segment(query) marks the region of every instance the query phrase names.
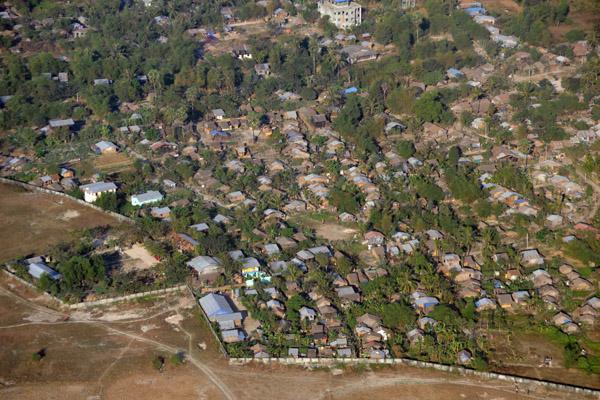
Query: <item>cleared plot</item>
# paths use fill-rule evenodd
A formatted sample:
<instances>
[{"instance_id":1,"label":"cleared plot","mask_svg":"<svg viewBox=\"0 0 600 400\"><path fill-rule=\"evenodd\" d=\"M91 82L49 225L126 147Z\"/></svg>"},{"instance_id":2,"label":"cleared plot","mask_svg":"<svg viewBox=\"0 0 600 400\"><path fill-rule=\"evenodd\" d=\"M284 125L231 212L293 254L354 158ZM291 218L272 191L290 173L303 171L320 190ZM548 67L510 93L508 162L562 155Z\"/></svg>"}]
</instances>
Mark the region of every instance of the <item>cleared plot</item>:
<instances>
[{"instance_id":1,"label":"cleared plot","mask_svg":"<svg viewBox=\"0 0 600 400\"><path fill-rule=\"evenodd\" d=\"M98 169L103 170L116 170L130 165L134 162L125 154L123 153L117 153L113 154L103 154L99 156L94 160L94 164Z\"/></svg>"},{"instance_id":2,"label":"cleared plot","mask_svg":"<svg viewBox=\"0 0 600 400\"><path fill-rule=\"evenodd\" d=\"M6 184L0 184L0 262L13 259L19 256L38 255L46 251L49 245L57 243L60 239L67 238L70 231L101 226L114 226L119 224L118 220L111 216L82 205L68 199L48 194L30 191L17 186Z\"/></svg>"}]
</instances>

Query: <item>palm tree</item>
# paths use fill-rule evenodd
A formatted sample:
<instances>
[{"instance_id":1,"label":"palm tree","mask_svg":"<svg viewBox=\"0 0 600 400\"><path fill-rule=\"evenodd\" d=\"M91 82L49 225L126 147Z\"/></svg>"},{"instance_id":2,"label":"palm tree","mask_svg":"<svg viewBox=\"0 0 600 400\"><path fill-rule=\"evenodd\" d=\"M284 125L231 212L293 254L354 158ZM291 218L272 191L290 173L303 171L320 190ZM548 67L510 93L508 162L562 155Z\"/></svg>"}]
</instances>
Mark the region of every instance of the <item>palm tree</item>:
<instances>
[{"instance_id":1,"label":"palm tree","mask_svg":"<svg viewBox=\"0 0 600 400\"><path fill-rule=\"evenodd\" d=\"M313 69L312 71L314 76L316 73L316 63L317 55L318 55L320 51L320 47L317 40L312 38L309 42L309 51L312 57L313 61Z\"/></svg>"},{"instance_id":2,"label":"palm tree","mask_svg":"<svg viewBox=\"0 0 600 400\"><path fill-rule=\"evenodd\" d=\"M302 272L296 264L292 263L291 263L285 272L285 274L288 279L289 280L293 282L297 282L298 280L303 274Z\"/></svg>"},{"instance_id":3,"label":"palm tree","mask_svg":"<svg viewBox=\"0 0 600 400\"><path fill-rule=\"evenodd\" d=\"M157 91L157 83L159 86L159 76L160 76L159 72L155 69L151 69L147 74L149 82L153 85L154 92L156 95Z\"/></svg>"},{"instance_id":4,"label":"palm tree","mask_svg":"<svg viewBox=\"0 0 600 400\"><path fill-rule=\"evenodd\" d=\"M497 243L498 235L497 231L491 227L486 227L482 233L482 237L483 247L482 249L484 256L488 257L495 252L496 248L495 243Z\"/></svg>"},{"instance_id":5,"label":"palm tree","mask_svg":"<svg viewBox=\"0 0 600 400\"><path fill-rule=\"evenodd\" d=\"M465 247L466 253L464 254L469 254L471 250L472 245L474 241L474 236L473 238L474 233L473 228L469 226L464 226L459 232L460 240L464 247Z\"/></svg>"},{"instance_id":6,"label":"palm tree","mask_svg":"<svg viewBox=\"0 0 600 400\"><path fill-rule=\"evenodd\" d=\"M396 277L395 282L400 292L407 294L412 293L417 287L417 283L414 279L413 275L409 269L402 269Z\"/></svg>"},{"instance_id":7,"label":"palm tree","mask_svg":"<svg viewBox=\"0 0 600 400\"><path fill-rule=\"evenodd\" d=\"M269 201L270 205L275 209L279 210L282 208L284 201L284 197L280 194L276 194L272 196Z\"/></svg>"}]
</instances>

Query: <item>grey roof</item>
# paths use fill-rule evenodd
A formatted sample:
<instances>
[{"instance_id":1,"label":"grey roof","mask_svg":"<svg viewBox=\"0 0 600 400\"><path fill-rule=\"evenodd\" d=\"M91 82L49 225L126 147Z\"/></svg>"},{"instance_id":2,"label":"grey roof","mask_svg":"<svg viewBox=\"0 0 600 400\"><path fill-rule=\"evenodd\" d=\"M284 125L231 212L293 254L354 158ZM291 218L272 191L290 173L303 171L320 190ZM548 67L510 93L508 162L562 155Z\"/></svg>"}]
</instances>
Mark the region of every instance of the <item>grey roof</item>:
<instances>
[{"instance_id":1,"label":"grey roof","mask_svg":"<svg viewBox=\"0 0 600 400\"><path fill-rule=\"evenodd\" d=\"M268 254L272 254L277 253L280 251L279 246L276 244L267 244L265 245L264 246L265 250Z\"/></svg>"},{"instance_id":2,"label":"grey roof","mask_svg":"<svg viewBox=\"0 0 600 400\"><path fill-rule=\"evenodd\" d=\"M208 256L198 256L187 262L186 264L197 271L200 274L212 272L216 271L221 264L218 260L212 257Z\"/></svg>"},{"instance_id":3,"label":"grey roof","mask_svg":"<svg viewBox=\"0 0 600 400\"><path fill-rule=\"evenodd\" d=\"M235 261L239 261L243 260L245 256L241 250L232 250L234 251L229 251L228 253L231 259Z\"/></svg>"},{"instance_id":4,"label":"grey roof","mask_svg":"<svg viewBox=\"0 0 600 400\"><path fill-rule=\"evenodd\" d=\"M75 124L74 123L73 119L69 119L71 118L67 119L60 119L50 120L49 123L50 127L53 128L61 127L66 126L72 126Z\"/></svg>"},{"instance_id":5,"label":"grey roof","mask_svg":"<svg viewBox=\"0 0 600 400\"><path fill-rule=\"evenodd\" d=\"M353 287L351 286L345 286L336 289L338 296L351 295L355 293L356 293Z\"/></svg>"},{"instance_id":6,"label":"grey roof","mask_svg":"<svg viewBox=\"0 0 600 400\"><path fill-rule=\"evenodd\" d=\"M222 331L231 330L235 329L235 322L232 320L226 320L224 321L218 321L219 327L221 330Z\"/></svg>"},{"instance_id":7,"label":"grey roof","mask_svg":"<svg viewBox=\"0 0 600 400\"><path fill-rule=\"evenodd\" d=\"M113 148L118 149L118 147L113 143L109 141L103 141L105 140L98 142L94 145L97 147L102 150L105 150L109 148Z\"/></svg>"},{"instance_id":8,"label":"grey roof","mask_svg":"<svg viewBox=\"0 0 600 400\"><path fill-rule=\"evenodd\" d=\"M346 348L338 348L336 351L339 356L350 357L353 355L352 348L348 347L344 347Z\"/></svg>"},{"instance_id":9,"label":"grey roof","mask_svg":"<svg viewBox=\"0 0 600 400\"><path fill-rule=\"evenodd\" d=\"M151 201L159 201L163 199L163 195L160 192L156 191L148 191L148 192L132 196L132 199L135 198L141 203Z\"/></svg>"},{"instance_id":10,"label":"grey roof","mask_svg":"<svg viewBox=\"0 0 600 400\"><path fill-rule=\"evenodd\" d=\"M332 254L328 247L324 246L318 246L320 247L315 247L308 249L312 254L324 254L330 257L332 256Z\"/></svg>"},{"instance_id":11,"label":"grey roof","mask_svg":"<svg viewBox=\"0 0 600 400\"><path fill-rule=\"evenodd\" d=\"M232 312L234 313L225 314L221 314L216 317L216 320L220 323L225 321L229 321L242 320L243 318L242 313L240 312Z\"/></svg>"},{"instance_id":12,"label":"grey roof","mask_svg":"<svg viewBox=\"0 0 600 400\"><path fill-rule=\"evenodd\" d=\"M41 274L47 273L51 278L56 280L61 278L63 276L53 269L44 264L40 263L33 263L28 266L28 273L34 277L38 279L43 275Z\"/></svg>"},{"instance_id":13,"label":"grey roof","mask_svg":"<svg viewBox=\"0 0 600 400\"><path fill-rule=\"evenodd\" d=\"M178 233L178 236L185 240L191 244L195 246L196 246L200 243L198 242L186 234L182 233Z\"/></svg>"},{"instance_id":14,"label":"grey roof","mask_svg":"<svg viewBox=\"0 0 600 400\"><path fill-rule=\"evenodd\" d=\"M80 190L86 191L90 193L99 193L115 189L116 191L117 187L114 183L110 182L97 182L95 183L80 186Z\"/></svg>"},{"instance_id":15,"label":"grey roof","mask_svg":"<svg viewBox=\"0 0 600 400\"><path fill-rule=\"evenodd\" d=\"M233 310L224 296L212 293L211 293L206 296L201 298L199 301L200 306L202 307L208 317L212 317L221 314L228 314L233 313Z\"/></svg>"},{"instance_id":16,"label":"grey roof","mask_svg":"<svg viewBox=\"0 0 600 400\"><path fill-rule=\"evenodd\" d=\"M171 211L169 207L152 207L151 211L158 215L160 215L168 213Z\"/></svg>"},{"instance_id":17,"label":"grey roof","mask_svg":"<svg viewBox=\"0 0 600 400\"><path fill-rule=\"evenodd\" d=\"M260 263L259 262L256 258L252 257L248 257L248 258L243 259L242 264L243 262L243 267L244 269L253 268L258 268L260 267Z\"/></svg>"},{"instance_id":18,"label":"grey roof","mask_svg":"<svg viewBox=\"0 0 600 400\"><path fill-rule=\"evenodd\" d=\"M242 330L235 329L233 329L231 330L222 331L221 333L223 338L231 337L244 338L246 337Z\"/></svg>"},{"instance_id":19,"label":"grey roof","mask_svg":"<svg viewBox=\"0 0 600 400\"><path fill-rule=\"evenodd\" d=\"M425 306L425 307L429 305L435 305L439 304L439 301L434 297L429 297L425 296L427 297L421 297L415 300L415 305L420 306Z\"/></svg>"},{"instance_id":20,"label":"grey roof","mask_svg":"<svg viewBox=\"0 0 600 400\"><path fill-rule=\"evenodd\" d=\"M192 228L198 232L199 232L210 229L209 228L209 226L205 223L201 223L199 224L191 225L190 228Z\"/></svg>"}]
</instances>

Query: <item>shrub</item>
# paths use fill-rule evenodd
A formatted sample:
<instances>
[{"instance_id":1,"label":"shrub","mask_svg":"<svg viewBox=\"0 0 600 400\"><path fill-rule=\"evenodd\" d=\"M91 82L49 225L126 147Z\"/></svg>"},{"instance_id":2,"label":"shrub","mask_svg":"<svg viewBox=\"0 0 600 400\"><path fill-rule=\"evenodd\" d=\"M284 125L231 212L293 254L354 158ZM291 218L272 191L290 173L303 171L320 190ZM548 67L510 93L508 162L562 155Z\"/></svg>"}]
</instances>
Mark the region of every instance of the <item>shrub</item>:
<instances>
[{"instance_id":1,"label":"shrub","mask_svg":"<svg viewBox=\"0 0 600 400\"><path fill-rule=\"evenodd\" d=\"M34 362L38 362L41 361L43 355L43 351L41 350L39 351L33 352L30 356L30 361Z\"/></svg>"},{"instance_id":2,"label":"shrub","mask_svg":"<svg viewBox=\"0 0 600 400\"><path fill-rule=\"evenodd\" d=\"M160 356L158 356L153 359L152 358L151 365L157 370L161 370L164 364L164 358Z\"/></svg>"},{"instance_id":3,"label":"shrub","mask_svg":"<svg viewBox=\"0 0 600 400\"><path fill-rule=\"evenodd\" d=\"M174 366L178 366L182 364L183 364L183 357L180 353L176 353L172 355L171 355L169 359L169 360Z\"/></svg>"}]
</instances>

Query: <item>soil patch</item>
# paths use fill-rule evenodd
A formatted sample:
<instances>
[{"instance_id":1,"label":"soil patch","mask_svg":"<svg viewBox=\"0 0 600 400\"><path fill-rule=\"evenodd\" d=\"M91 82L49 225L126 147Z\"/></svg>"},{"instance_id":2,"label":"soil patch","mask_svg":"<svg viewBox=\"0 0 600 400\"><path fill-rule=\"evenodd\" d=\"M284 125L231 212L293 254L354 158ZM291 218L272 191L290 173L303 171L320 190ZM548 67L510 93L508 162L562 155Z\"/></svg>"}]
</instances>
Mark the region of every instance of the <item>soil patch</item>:
<instances>
[{"instance_id":1,"label":"soil patch","mask_svg":"<svg viewBox=\"0 0 600 400\"><path fill-rule=\"evenodd\" d=\"M38 255L46 251L49 246L69 237L69 232L85 228L92 228L100 226L114 226L120 223L117 219L109 215L82 205L68 199L48 194L30 191L17 186L6 184L0 184L0 262L11 260L19 256Z\"/></svg>"}]
</instances>

